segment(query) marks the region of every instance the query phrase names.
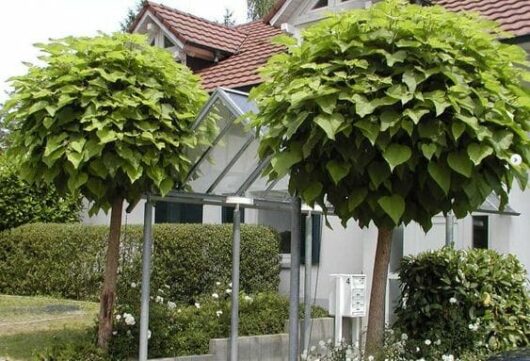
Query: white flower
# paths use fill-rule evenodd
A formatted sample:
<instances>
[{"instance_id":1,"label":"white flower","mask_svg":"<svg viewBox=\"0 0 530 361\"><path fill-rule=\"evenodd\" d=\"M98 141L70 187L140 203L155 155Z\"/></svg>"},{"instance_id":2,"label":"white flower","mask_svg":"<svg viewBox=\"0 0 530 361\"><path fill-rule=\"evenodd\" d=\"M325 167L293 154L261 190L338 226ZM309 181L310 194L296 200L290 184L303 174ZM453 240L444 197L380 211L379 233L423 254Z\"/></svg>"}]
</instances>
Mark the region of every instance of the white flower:
<instances>
[{"instance_id":1,"label":"white flower","mask_svg":"<svg viewBox=\"0 0 530 361\"><path fill-rule=\"evenodd\" d=\"M119 314L118 313L115 317L116 320L119 321L121 320L122 316Z\"/></svg>"},{"instance_id":2,"label":"white flower","mask_svg":"<svg viewBox=\"0 0 530 361\"><path fill-rule=\"evenodd\" d=\"M150 339L152 334L150 329L149 331L148 329L147 334L148 339Z\"/></svg>"},{"instance_id":3,"label":"white flower","mask_svg":"<svg viewBox=\"0 0 530 361\"><path fill-rule=\"evenodd\" d=\"M216 311L217 318L218 317L219 317L224 313L220 310Z\"/></svg>"},{"instance_id":4,"label":"white flower","mask_svg":"<svg viewBox=\"0 0 530 361\"><path fill-rule=\"evenodd\" d=\"M451 353L450 355L442 355L442 361L454 361L454 357Z\"/></svg>"},{"instance_id":5,"label":"white flower","mask_svg":"<svg viewBox=\"0 0 530 361\"><path fill-rule=\"evenodd\" d=\"M513 154L510 158L510 163L514 166L518 166L522 164L522 157L518 154Z\"/></svg>"},{"instance_id":6,"label":"white flower","mask_svg":"<svg viewBox=\"0 0 530 361\"><path fill-rule=\"evenodd\" d=\"M170 286L166 284L164 284L164 286L165 288L170 289Z\"/></svg>"},{"instance_id":7,"label":"white flower","mask_svg":"<svg viewBox=\"0 0 530 361\"><path fill-rule=\"evenodd\" d=\"M215 282L215 283L216 286L220 286L221 284L221 282Z\"/></svg>"},{"instance_id":8,"label":"white flower","mask_svg":"<svg viewBox=\"0 0 530 361\"><path fill-rule=\"evenodd\" d=\"M437 344L437 346L441 345L441 340L439 339L434 342L436 346Z\"/></svg>"},{"instance_id":9,"label":"white flower","mask_svg":"<svg viewBox=\"0 0 530 361\"><path fill-rule=\"evenodd\" d=\"M219 297L220 296L216 293L213 293L212 296L214 299L218 299Z\"/></svg>"},{"instance_id":10,"label":"white flower","mask_svg":"<svg viewBox=\"0 0 530 361\"><path fill-rule=\"evenodd\" d=\"M138 285L134 282L132 282L130 286L132 287L130 288L136 288L137 286Z\"/></svg>"},{"instance_id":11,"label":"white flower","mask_svg":"<svg viewBox=\"0 0 530 361\"><path fill-rule=\"evenodd\" d=\"M314 352L316 349L316 347L315 346L311 346L310 351L310 352Z\"/></svg>"},{"instance_id":12,"label":"white flower","mask_svg":"<svg viewBox=\"0 0 530 361\"><path fill-rule=\"evenodd\" d=\"M324 340L320 340L319 342L319 346L322 347L326 346L325 345L325 341Z\"/></svg>"},{"instance_id":13,"label":"white flower","mask_svg":"<svg viewBox=\"0 0 530 361\"><path fill-rule=\"evenodd\" d=\"M167 305L168 309L172 310L176 308L176 303L169 301L168 300Z\"/></svg>"},{"instance_id":14,"label":"white flower","mask_svg":"<svg viewBox=\"0 0 530 361\"><path fill-rule=\"evenodd\" d=\"M126 325L132 326L136 323L134 318L132 314L126 313L124 313L123 316L124 320Z\"/></svg>"},{"instance_id":15,"label":"white flower","mask_svg":"<svg viewBox=\"0 0 530 361\"><path fill-rule=\"evenodd\" d=\"M468 327L470 330L475 332L479 329L479 325L477 324L469 324Z\"/></svg>"},{"instance_id":16,"label":"white flower","mask_svg":"<svg viewBox=\"0 0 530 361\"><path fill-rule=\"evenodd\" d=\"M401 340L405 341L408 340L408 335L406 333L402 333L401 336Z\"/></svg>"},{"instance_id":17,"label":"white flower","mask_svg":"<svg viewBox=\"0 0 530 361\"><path fill-rule=\"evenodd\" d=\"M430 346L432 343L430 339L427 339L424 341L425 345Z\"/></svg>"},{"instance_id":18,"label":"white flower","mask_svg":"<svg viewBox=\"0 0 530 361\"><path fill-rule=\"evenodd\" d=\"M416 361L425 361L425 359L423 358L421 358Z\"/></svg>"},{"instance_id":19,"label":"white flower","mask_svg":"<svg viewBox=\"0 0 530 361\"><path fill-rule=\"evenodd\" d=\"M252 302L253 300L253 298L249 296L245 295L244 298L245 301L248 302Z\"/></svg>"},{"instance_id":20,"label":"white flower","mask_svg":"<svg viewBox=\"0 0 530 361\"><path fill-rule=\"evenodd\" d=\"M370 355L368 357L368 361L374 361L374 356Z\"/></svg>"},{"instance_id":21,"label":"white flower","mask_svg":"<svg viewBox=\"0 0 530 361\"><path fill-rule=\"evenodd\" d=\"M301 359L303 360L307 360L308 354L307 355L307 350L303 350L303 352L301 354Z\"/></svg>"},{"instance_id":22,"label":"white flower","mask_svg":"<svg viewBox=\"0 0 530 361\"><path fill-rule=\"evenodd\" d=\"M449 303L452 304L456 304L458 302L456 298L455 297L451 297L449 300Z\"/></svg>"},{"instance_id":23,"label":"white flower","mask_svg":"<svg viewBox=\"0 0 530 361\"><path fill-rule=\"evenodd\" d=\"M198 309L202 306L199 305L201 304L197 302L194 304L197 309Z\"/></svg>"},{"instance_id":24,"label":"white flower","mask_svg":"<svg viewBox=\"0 0 530 361\"><path fill-rule=\"evenodd\" d=\"M163 304L164 302L164 298L160 296L156 296L155 301L156 303Z\"/></svg>"},{"instance_id":25,"label":"white flower","mask_svg":"<svg viewBox=\"0 0 530 361\"><path fill-rule=\"evenodd\" d=\"M118 333L118 331L113 331L112 333L113 335L117 335Z\"/></svg>"},{"instance_id":26,"label":"white flower","mask_svg":"<svg viewBox=\"0 0 530 361\"><path fill-rule=\"evenodd\" d=\"M226 289L226 291L224 291L228 294L231 294L232 292L232 290L230 289Z\"/></svg>"},{"instance_id":27,"label":"white flower","mask_svg":"<svg viewBox=\"0 0 530 361\"><path fill-rule=\"evenodd\" d=\"M231 288L232 288L232 282L230 282L228 286Z\"/></svg>"},{"instance_id":28,"label":"white flower","mask_svg":"<svg viewBox=\"0 0 530 361\"><path fill-rule=\"evenodd\" d=\"M416 347L416 352L420 352L420 348L418 347Z\"/></svg>"},{"instance_id":29,"label":"white flower","mask_svg":"<svg viewBox=\"0 0 530 361\"><path fill-rule=\"evenodd\" d=\"M177 313L181 313L182 312L180 308L179 310L178 308Z\"/></svg>"}]
</instances>

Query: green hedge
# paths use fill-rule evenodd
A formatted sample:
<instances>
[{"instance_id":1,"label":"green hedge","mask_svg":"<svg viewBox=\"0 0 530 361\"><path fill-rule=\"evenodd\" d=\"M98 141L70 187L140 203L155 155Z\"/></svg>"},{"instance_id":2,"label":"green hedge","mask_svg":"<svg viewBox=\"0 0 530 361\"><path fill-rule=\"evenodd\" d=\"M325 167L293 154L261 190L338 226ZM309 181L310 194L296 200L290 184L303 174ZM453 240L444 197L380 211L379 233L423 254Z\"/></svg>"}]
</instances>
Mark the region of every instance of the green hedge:
<instances>
[{"instance_id":1,"label":"green hedge","mask_svg":"<svg viewBox=\"0 0 530 361\"><path fill-rule=\"evenodd\" d=\"M432 358L424 344L426 339L434 342L440 339L438 349L442 352L457 355L471 351L478 354L484 354L493 351L530 345L530 300L527 288L526 270L514 255L501 255L491 250L472 250L460 251L449 248L444 249L404 258L401 264L400 277L402 284L402 299L397 311L396 329L408 335L410 345L417 344L422 350L420 354L416 353L415 358L423 357Z\"/></svg>"},{"instance_id":2,"label":"green hedge","mask_svg":"<svg viewBox=\"0 0 530 361\"><path fill-rule=\"evenodd\" d=\"M105 248L108 231L108 227L73 224L31 224L0 233L0 293L23 295L46 295L87 300L97 300L103 273ZM171 299L178 302L190 302L197 296L212 291L215 282L229 282L231 271L231 239L232 229L230 225L172 224L154 225L154 244L152 284L154 288L168 287L172 290ZM261 226L243 225L241 231L241 289L248 293L277 290L279 282L279 243L277 235L273 230ZM141 281L141 258L142 226L128 226L123 228L123 239L121 253L120 288Z\"/></svg>"},{"instance_id":3,"label":"green hedge","mask_svg":"<svg viewBox=\"0 0 530 361\"><path fill-rule=\"evenodd\" d=\"M76 196L60 196L53 187L35 186L30 186L18 177L16 167L9 163L5 155L0 154L0 231L19 226L23 224L35 222L78 222L82 203L80 197Z\"/></svg>"}]
</instances>

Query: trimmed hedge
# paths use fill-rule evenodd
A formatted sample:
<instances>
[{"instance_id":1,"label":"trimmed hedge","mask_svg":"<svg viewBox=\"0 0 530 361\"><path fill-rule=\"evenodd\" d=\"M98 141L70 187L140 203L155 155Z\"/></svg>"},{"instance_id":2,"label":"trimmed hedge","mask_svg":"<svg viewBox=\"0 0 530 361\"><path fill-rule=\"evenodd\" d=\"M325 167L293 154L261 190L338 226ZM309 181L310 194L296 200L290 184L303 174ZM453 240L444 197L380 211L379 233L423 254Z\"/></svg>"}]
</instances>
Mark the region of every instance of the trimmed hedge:
<instances>
[{"instance_id":1,"label":"trimmed hedge","mask_svg":"<svg viewBox=\"0 0 530 361\"><path fill-rule=\"evenodd\" d=\"M17 172L16 167L9 163L5 155L0 154L0 231L19 226L23 224L35 222L78 222L80 212L82 208L82 202L80 197L72 195L60 196L53 186L33 186L28 184L20 179Z\"/></svg>"},{"instance_id":2,"label":"trimmed hedge","mask_svg":"<svg viewBox=\"0 0 530 361\"><path fill-rule=\"evenodd\" d=\"M530 340L530 301L527 285L526 271L514 255L502 255L492 250L482 250L476 249L463 251L450 248L443 249L404 258L401 264L400 277L402 284L402 300L396 311L397 317L395 328L409 336L409 345L421 347L421 353L414 353L415 358L423 357L430 358L429 348L423 347L426 339L433 341L440 340L439 351L456 355L468 352L480 354L517 347L529 346Z\"/></svg>"},{"instance_id":3,"label":"trimmed hedge","mask_svg":"<svg viewBox=\"0 0 530 361\"><path fill-rule=\"evenodd\" d=\"M0 293L23 295L45 295L86 300L97 300L102 280L105 249L108 232L108 227L73 224L31 224L0 233ZM171 299L180 302L190 302L198 296L211 291L216 282L228 282L231 274L231 225L173 224L154 225L154 242L152 284L153 289L166 286L172 290ZM277 290L279 282L279 243L277 234L272 229L254 225L241 225L241 289L248 293ZM120 288L141 281L141 258L142 226L128 226L123 228L123 239L121 253Z\"/></svg>"}]
</instances>

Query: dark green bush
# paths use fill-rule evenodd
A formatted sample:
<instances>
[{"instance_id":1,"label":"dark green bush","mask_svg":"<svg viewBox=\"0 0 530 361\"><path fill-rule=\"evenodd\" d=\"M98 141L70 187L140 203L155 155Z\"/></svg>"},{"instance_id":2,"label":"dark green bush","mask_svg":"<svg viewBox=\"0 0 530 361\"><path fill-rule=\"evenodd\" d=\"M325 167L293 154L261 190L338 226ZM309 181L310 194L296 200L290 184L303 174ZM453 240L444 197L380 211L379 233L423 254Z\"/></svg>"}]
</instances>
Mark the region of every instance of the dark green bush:
<instances>
[{"instance_id":1,"label":"dark green bush","mask_svg":"<svg viewBox=\"0 0 530 361\"><path fill-rule=\"evenodd\" d=\"M81 198L73 195L63 197L59 195L53 187L33 186L29 185L18 177L16 167L7 162L6 156L0 154L0 231L19 226L23 224L37 222L79 222L79 214L82 208Z\"/></svg>"},{"instance_id":2,"label":"dark green bush","mask_svg":"<svg viewBox=\"0 0 530 361\"><path fill-rule=\"evenodd\" d=\"M91 343L87 341L80 341L76 343L66 344L59 344L49 348L34 358L35 361L112 361L102 350L97 348L94 343Z\"/></svg>"},{"instance_id":3,"label":"dark green bush","mask_svg":"<svg viewBox=\"0 0 530 361\"><path fill-rule=\"evenodd\" d=\"M416 353L415 358L430 356L424 340L438 341L441 345L437 348L442 352L458 355L467 352L478 354L528 345L530 340L530 300L527 288L526 271L514 255L501 255L491 250L471 250L461 251L450 248L404 258L401 264L400 277L402 284L402 299L397 310L396 330L408 334L409 345L422 345L420 354Z\"/></svg>"},{"instance_id":4,"label":"dark green bush","mask_svg":"<svg viewBox=\"0 0 530 361\"><path fill-rule=\"evenodd\" d=\"M47 295L78 299L94 300L98 298L104 263L104 251L108 234L108 227L74 224L31 224L0 233L0 293L23 295ZM152 284L154 289L167 285L171 287L170 298L177 302L190 302L199 295L210 292L216 281L229 282L231 270L231 225L163 224L154 226L154 244ZM241 230L241 287L245 292L252 293L277 290L279 282L279 244L277 235L272 229L244 224ZM121 254L120 289L140 281L142 226L128 226L123 228L123 240Z\"/></svg>"},{"instance_id":5,"label":"dark green bush","mask_svg":"<svg viewBox=\"0 0 530 361\"><path fill-rule=\"evenodd\" d=\"M213 287L213 293L199 297L194 300L195 304L191 305L176 304L168 295L172 293L170 288L165 287L155 291L150 310L150 323L149 358L204 354L208 353L209 341L213 338L228 337L230 325L230 299L231 295L229 285L220 282ZM288 316L289 303L287 299L274 292L265 292L250 296L240 293L240 322L239 331L240 335L250 335L273 334L285 332L284 326ZM115 310L114 334L110 346L110 353L113 359L121 360L136 356L138 351L139 323L140 306L139 301L140 297L138 288L130 288L123 293ZM327 316L327 312L321 308L313 307L313 317L322 317ZM126 319L127 314L135 320L133 325L127 324ZM300 316L303 312L303 307L300 307Z\"/></svg>"}]
</instances>

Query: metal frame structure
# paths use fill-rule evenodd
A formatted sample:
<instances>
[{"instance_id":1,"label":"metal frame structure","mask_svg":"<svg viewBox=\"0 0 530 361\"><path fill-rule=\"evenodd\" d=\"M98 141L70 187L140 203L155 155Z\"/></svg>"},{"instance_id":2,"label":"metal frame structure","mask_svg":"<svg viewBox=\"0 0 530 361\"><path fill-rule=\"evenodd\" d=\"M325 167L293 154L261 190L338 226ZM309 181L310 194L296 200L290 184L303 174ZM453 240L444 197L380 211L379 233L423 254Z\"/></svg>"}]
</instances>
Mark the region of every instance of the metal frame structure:
<instances>
[{"instance_id":1,"label":"metal frame structure","mask_svg":"<svg viewBox=\"0 0 530 361\"><path fill-rule=\"evenodd\" d=\"M311 249L312 239L311 214L322 214L322 209L310 209L302 206L300 198L289 196L288 191L277 187L285 186L284 179L267 183L261 176L262 172L270 163L270 157L263 160L257 159L257 155L253 154L254 163L245 167L240 181L229 189L221 189L220 185L230 173L238 162L249 152L252 144L259 141L258 135L251 131L245 132L239 149L225 160L224 166L215 174L209 174L212 178L212 182L202 186L202 190L191 192L178 189L172 191L164 197L150 194L146 195L144 219L144 235L142 272L139 361L146 361L148 353L148 339L150 282L153 241L152 223L153 219L153 203L158 202L168 202L223 206L235 206L233 228L233 250L231 329L230 340L230 361L237 361L239 272L240 238L240 227L239 206L244 204L245 208L287 211L291 213L291 270L289 318L289 361L299 360L299 326L298 311L300 299L300 273L301 217L302 213L308 214L305 220L306 227L305 242L306 246L305 265L311 265ZM193 127L197 128L218 105L228 110L232 119L227 121L211 145L205 149L191 169L186 182L192 186L200 177L202 166L212 164L209 159L224 138L237 126L236 120L244 126L249 124L244 115L251 111L257 111L256 105L247 100L249 94L229 89L218 88L212 95L201 111ZM311 325L311 267L305 266L304 300L305 304L304 315L303 340L300 344L308 350ZM477 212L490 213L498 213L498 201L493 197ZM447 242L452 242L452 222L448 228ZM233 201L237 196L253 200L250 202ZM513 209L509 208L502 214L518 215ZM326 213L331 216L334 210L327 206Z\"/></svg>"}]
</instances>

